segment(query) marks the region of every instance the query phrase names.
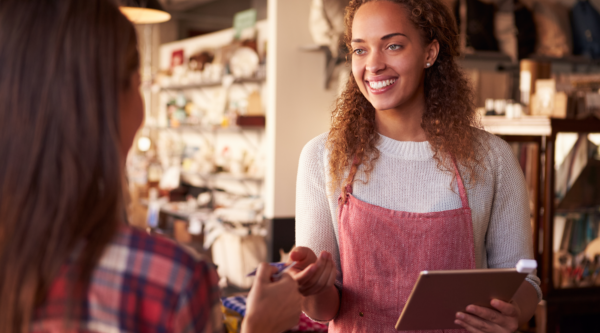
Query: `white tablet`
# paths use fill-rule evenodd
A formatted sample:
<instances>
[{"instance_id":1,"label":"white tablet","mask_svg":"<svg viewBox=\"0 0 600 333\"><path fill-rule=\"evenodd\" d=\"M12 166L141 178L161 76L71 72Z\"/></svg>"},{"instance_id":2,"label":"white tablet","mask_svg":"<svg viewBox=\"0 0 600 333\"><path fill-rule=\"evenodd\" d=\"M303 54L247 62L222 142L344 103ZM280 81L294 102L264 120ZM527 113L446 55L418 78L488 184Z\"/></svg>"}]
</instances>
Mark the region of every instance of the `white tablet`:
<instances>
[{"instance_id":1,"label":"white tablet","mask_svg":"<svg viewBox=\"0 0 600 333\"><path fill-rule=\"evenodd\" d=\"M398 330L425 330L448 329L460 329L464 327L454 324L456 312L464 312L468 305L472 304L491 308L490 302L493 298L509 302L528 274L519 272L515 269L473 269L471 270L427 271L421 272L395 327Z\"/></svg>"}]
</instances>

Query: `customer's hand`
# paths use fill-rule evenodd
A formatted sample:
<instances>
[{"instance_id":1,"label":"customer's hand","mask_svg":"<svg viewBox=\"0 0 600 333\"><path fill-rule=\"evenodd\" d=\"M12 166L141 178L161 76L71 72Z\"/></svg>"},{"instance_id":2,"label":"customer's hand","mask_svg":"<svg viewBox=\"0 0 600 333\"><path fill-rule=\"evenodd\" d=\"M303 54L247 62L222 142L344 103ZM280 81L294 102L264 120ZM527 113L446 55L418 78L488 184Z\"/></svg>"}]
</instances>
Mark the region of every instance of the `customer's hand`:
<instances>
[{"instance_id":1,"label":"customer's hand","mask_svg":"<svg viewBox=\"0 0 600 333\"><path fill-rule=\"evenodd\" d=\"M503 302L497 299L491 300L491 305L494 309L473 305L469 305L464 312L460 312L456 314L456 319L455 323L463 327L470 332L515 332L518 328L518 320L520 313L519 307L514 303Z\"/></svg>"},{"instance_id":2,"label":"customer's hand","mask_svg":"<svg viewBox=\"0 0 600 333\"><path fill-rule=\"evenodd\" d=\"M304 247L296 247L290 254L290 261L294 261L298 262L290 269L292 275L299 285L302 295L307 296L318 294L334 285L336 274L336 267L331 254L325 250L321 252L318 258L311 249Z\"/></svg>"},{"instance_id":3,"label":"customer's hand","mask_svg":"<svg viewBox=\"0 0 600 333\"><path fill-rule=\"evenodd\" d=\"M281 280L271 282L271 276L278 270L266 263L261 263L258 269L255 281L247 299L247 310L246 315L242 323L242 333L279 333L291 328L298 324L301 312L301 301L302 297L299 292L297 282L287 273L282 274Z\"/></svg>"}]
</instances>

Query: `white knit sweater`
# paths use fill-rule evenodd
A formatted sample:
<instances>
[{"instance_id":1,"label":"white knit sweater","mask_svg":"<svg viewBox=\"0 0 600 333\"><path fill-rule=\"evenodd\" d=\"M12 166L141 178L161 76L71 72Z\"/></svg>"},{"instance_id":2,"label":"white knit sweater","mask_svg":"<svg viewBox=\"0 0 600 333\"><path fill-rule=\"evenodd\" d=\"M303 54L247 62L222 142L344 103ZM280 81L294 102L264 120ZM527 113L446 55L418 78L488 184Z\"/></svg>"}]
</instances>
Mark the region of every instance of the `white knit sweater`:
<instances>
[{"instance_id":1,"label":"white knit sweater","mask_svg":"<svg viewBox=\"0 0 600 333\"><path fill-rule=\"evenodd\" d=\"M480 171L481 178L475 187L467 185L467 194L472 216L476 263L476 268L514 268L518 259L533 259L532 236L528 195L524 175L509 145L499 138L481 130L480 138L488 143L489 150L483 151L485 168ZM429 143L397 141L381 135L377 147L381 153L367 183L365 173L359 168L353 186L353 196L367 203L393 210L422 213L450 210L462 207L456 182L452 182L453 175L438 168ZM333 194L328 193L327 185L330 181L327 150L325 146L328 133L323 133L307 143L301 154L297 179L296 214L296 245L311 248L317 255L324 250L330 252L337 264L338 273L337 284L343 286L343 273L340 266L337 217L339 189ZM541 300L540 280L532 273L527 279L536 289ZM466 171L459 166L462 178L466 180Z\"/></svg>"}]
</instances>

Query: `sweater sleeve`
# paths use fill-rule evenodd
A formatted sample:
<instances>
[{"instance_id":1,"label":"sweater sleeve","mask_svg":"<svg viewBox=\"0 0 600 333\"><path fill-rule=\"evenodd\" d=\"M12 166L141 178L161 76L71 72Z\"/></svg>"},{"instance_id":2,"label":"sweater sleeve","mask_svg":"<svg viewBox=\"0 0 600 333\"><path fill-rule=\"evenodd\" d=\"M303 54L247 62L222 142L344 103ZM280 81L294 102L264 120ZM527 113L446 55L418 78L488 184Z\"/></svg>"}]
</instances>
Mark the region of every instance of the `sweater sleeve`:
<instances>
[{"instance_id":1,"label":"sweater sleeve","mask_svg":"<svg viewBox=\"0 0 600 333\"><path fill-rule=\"evenodd\" d=\"M315 138L305 145L300 156L297 179L296 192L296 245L310 248L318 256L322 250L331 253L337 268L336 284L341 287L341 269L339 257L339 252L335 229L334 210L331 209L327 189L327 179L326 174L327 170L326 159L325 142L327 137L325 133Z\"/></svg>"},{"instance_id":2,"label":"sweater sleeve","mask_svg":"<svg viewBox=\"0 0 600 333\"><path fill-rule=\"evenodd\" d=\"M530 217L529 199L526 182L523 172L510 147L505 141L493 136L490 143L491 151L491 165L495 175L495 185L494 197L486 239L486 245L488 268L513 268L520 259L533 259L532 231ZM530 274L527 279L534 287L538 294L538 300L542 297L539 278L534 274Z\"/></svg>"}]
</instances>

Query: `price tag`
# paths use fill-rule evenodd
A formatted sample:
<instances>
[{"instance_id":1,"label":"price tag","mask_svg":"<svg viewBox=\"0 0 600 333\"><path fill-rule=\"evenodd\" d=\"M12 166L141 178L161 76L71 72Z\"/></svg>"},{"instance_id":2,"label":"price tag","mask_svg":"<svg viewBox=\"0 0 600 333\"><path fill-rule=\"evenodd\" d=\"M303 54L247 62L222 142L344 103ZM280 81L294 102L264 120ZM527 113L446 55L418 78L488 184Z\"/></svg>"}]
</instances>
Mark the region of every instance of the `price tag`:
<instances>
[{"instance_id":1,"label":"price tag","mask_svg":"<svg viewBox=\"0 0 600 333\"><path fill-rule=\"evenodd\" d=\"M257 14L256 9L249 9L236 13L234 17L233 27L235 32L235 39L240 39L242 32L246 29L254 27L256 22Z\"/></svg>"}]
</instances>

